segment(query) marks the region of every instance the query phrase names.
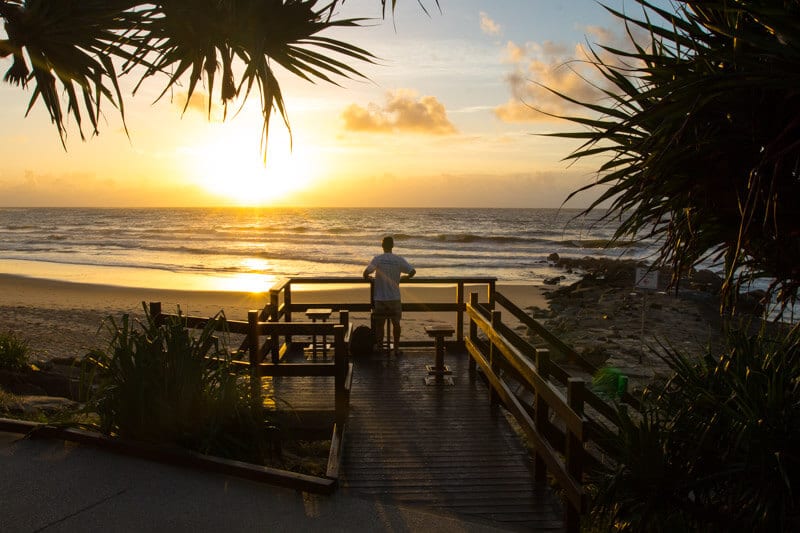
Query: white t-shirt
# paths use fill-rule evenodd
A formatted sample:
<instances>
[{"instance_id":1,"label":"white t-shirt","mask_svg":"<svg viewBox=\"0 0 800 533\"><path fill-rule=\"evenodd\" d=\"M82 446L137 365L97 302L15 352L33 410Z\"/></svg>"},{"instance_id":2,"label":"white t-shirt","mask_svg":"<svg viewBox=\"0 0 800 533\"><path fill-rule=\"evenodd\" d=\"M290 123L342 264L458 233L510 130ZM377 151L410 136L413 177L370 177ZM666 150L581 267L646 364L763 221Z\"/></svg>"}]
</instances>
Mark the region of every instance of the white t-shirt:
<instances>
[{"instance_id":1,"label":"white t-shirt","mask_svg":"<svg viewBox=\"0 0 800 533\"><path fill-rule=\"evenodd\" d=\"M374 298L377 301L382 301L401 300L399 285L401 274L409 274L414 271L413 267L402 257L389 252L378 255L374 257L366 268L365 273L368 274L375 272Z\"/></svg>"}]
</instances>

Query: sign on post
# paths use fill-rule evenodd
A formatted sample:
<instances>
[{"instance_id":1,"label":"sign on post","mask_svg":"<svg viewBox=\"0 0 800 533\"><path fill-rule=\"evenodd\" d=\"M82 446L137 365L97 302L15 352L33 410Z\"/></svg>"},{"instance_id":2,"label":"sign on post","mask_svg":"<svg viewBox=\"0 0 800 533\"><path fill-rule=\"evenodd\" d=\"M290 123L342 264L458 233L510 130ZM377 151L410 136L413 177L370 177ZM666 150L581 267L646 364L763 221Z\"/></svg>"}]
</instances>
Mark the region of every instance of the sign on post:
<instances>
[{"instance_id":1,"label":"sign on post","mask_svg":"<svg viewBox=\"0 0 800 533\"><path fill-rule=\"evenodd\" d=\"M653 290L657 290L658 286L658 271L643 267L637 267L635 271L635 289ZM644 338L646 299L646 292L642 292L642 318L640 338L640 346L639 363L642 363L644 348Z\"/></svg>"},{"instance_id":2,"label":"sign on post","mask_svg":"<svg viewBox=\"0 0 800 533\"><path fill-rule=\"evenodd\" d=\"M635 289L642 289L657 290L658 286L658 270L651 270L647 268L637 267L635 273Z\"/></svg>"}]
</instances>

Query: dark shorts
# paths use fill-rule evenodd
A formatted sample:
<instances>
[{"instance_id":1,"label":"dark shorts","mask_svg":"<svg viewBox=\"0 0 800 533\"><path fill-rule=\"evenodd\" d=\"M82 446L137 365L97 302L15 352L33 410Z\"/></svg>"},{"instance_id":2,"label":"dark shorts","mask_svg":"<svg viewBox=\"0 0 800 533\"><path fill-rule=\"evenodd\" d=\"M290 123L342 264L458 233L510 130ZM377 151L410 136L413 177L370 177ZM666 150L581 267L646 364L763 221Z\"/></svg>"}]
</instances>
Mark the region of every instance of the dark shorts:
<instances>
[{"instance_id":1,"label":"dark shorts","mask_svg":"<svg viewBox=\"0 0 800 533\"><path fill-rule=\"evenodd\" d=\"M400 300L393 300L389 301L374 301L374 312L390 316L393 322L399 322L402 317L402 304Z\"/></svg>"}]
</instances>

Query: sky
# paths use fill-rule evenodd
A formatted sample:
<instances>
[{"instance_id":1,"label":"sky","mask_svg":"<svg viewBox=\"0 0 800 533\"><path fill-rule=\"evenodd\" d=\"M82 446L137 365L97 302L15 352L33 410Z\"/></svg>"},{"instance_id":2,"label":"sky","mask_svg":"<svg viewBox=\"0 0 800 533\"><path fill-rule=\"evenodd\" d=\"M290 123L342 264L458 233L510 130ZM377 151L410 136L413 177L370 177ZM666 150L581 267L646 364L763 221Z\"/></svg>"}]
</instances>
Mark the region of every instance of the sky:
<instances>
[{"instance_id":1,"label":"sky","mask_svg":"<svg viewBox=\"0 0 800 533\"><path fill-rule=\"evenodd\" d=\"M259 205L367 207L585 207L599 192L582 193L564 205L569 193L595 180L599 161L564 161L577 145L543 134L575 130L577 126L531 109L557 114L577 112L539 86L547 86L586 100L598 96L580 76L593 76L580 61L588 44L615 44L625 39L622 24L593 0L440 0L441 12L432 0L423 0L427 15L415 0L399 0L395 13L381 21L380 0L346 0L340 16L370 18L364 26L325 33L365 48L378 58L375 64L353 64L367 79L337 79L338 85L308 82L278 69L291 127L291 138L277 115L271 123L266 167L260 150L261 115L257 96L231 106L224 122L216 96L210 121L200 94L182 114L187 95L178 91L155 102L165 85L163 78L149 81L132 97L135 76L123 77L127 131L115 110L107 105L97 135L82 141L73 122L69 124L65 150L42 105L37 105L26 115L30 92L0 81L0 206L163 207ZM604 4L632 12L640 12L632 0L606 0ZM5 73L11 61L0 58L0 73Z\"/></svg>"}]
</instances>

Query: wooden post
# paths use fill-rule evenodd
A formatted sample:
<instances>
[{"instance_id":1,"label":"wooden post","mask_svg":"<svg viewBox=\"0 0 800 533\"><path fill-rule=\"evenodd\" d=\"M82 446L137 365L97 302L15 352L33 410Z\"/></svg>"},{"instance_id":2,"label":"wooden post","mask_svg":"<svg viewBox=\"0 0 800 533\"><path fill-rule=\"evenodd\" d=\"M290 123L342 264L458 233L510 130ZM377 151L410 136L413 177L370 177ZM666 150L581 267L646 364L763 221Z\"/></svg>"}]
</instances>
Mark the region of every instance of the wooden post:
<instances>
[{"instance_id":1,"label":"wooden post","mask_svg":"<svg viewBox=\"0 0 800 533\"><path fill-rule=\"evenodd\" d=\"M346 381L349 364L347 354L347 348L344 337L345 333L345 327L340 324L334 327L334 333L335 389L335 419L338 427L342 428L346 422L348 405L348 401L346 387Z\"/></svg>"},{"instance_id":2,"label":"wooden post","mask_svg":"<svg viewBox=\"0 0 800 533\"><path fill-rule=\"evenodd\" d=\"M344 330L344 337L343 339L345 343L345 350L349 353L349 349L346 343L349 339L347 337L349 330L350 325L349 318L349 310L340 310L339 315L339 323L343 326Z\"/></svg>"},{"instance_id":3,"label":"wooden post","mask_svg":"<svg viewBox=\"0 0 800 533\"><path fill-rule=\"evenodd\" d=\"M474 345L478 340L477 330L477 324L470 316L469 327L469 338ZM469 365L469 372L471 377L474 378L477 369L476 366L476 362L474 358L470 356ZM477 308L479 296L477 292L472 292L470 295L470 307Z\"/></svg>"},{"instance_id":4,"label":"wooden post","mask_svg":"<svg viewBox=\"0 0 800 533\"><path fill-rule=\"evenodd\" d=\"M270 290L270 315L268 320L273 322L277 322L279 318L279 290Z\"/></svg>"},{"instance_id":5,"label":"wooden post","mask_svg":"<svg viewBox=\"0 0 800 533\"><path fill-rule=\"evenodd\" d=\"M284 290L284 318L285 322L292 322L292 310L291 306L292 302L291 283L286 283ZM291 345L292 341L292 336L286 336L285 339L287 345Z\"/></svg>"},{"instance_id":6,"label":"wooden post","mask_svg":"<svg viewBox=\"0 0 800 533\"><path fill-rule=\"evenodd\" d=\"M269 322L279 322L279 291L275 290L270 290L270 313ZM272 334L270 339L272 358L273 363L279 363L279 357L280 339L278 334Z\"/></svg>"},{"instance_id":7,"label":"wooden post","mask_svg":"<svg viewBox=\"0 0 800 533\"><path fill-rule=\"evenodd\" d=\"M495 362L495 355L498 351L493 342L490 341L489 352L489 361L492 372L497 376L499 375L500 369L499 365ZM491 316L491 321L492 329L496 332L497 327L501 324L501 313L498 311L492 311ZM495 388L490 386L489 388L490 402L493 406L499 403L499 396Z\"/></svg>"},{"instance_id":8,"label":"wooden post","mask_svg":"<svg viewBox=\"0 0 800 533\"><path fill-rule=\"evenodd\" d=\"M375 307L374 292L374 278L370 277L368 281L370 286L370 306L373 311Z\"/></svg>"},{"instance_id":9,"label":"wooden post","mask_svg":"<svg viewBox=\"0 0 800 533\"><path fill-rule=\"evenodd\" d=\"M583 473L584 453L583 442L570 431L567 431L566 450L566 467L569 474L579 486L583 487ZM577 414L582 417L584 412L585 383L582 378L568 378L567 387L567 400L570 408ZM566 528L568 532L580 532L580 517L583 511L583 504L577 509L569 502L566 509Z\"/></svg>"},{"instance_id":10,"label":"wooden post","mask_svg":"<svg viewBox=\"0 0 800 533\"><path fill-rule=\"evenodd\" d=\"M457 286L456 299L458 307L456 320L456 341L459 343L463 343L464 337L464 329L463 325L464 317L464 282L458 282Z\"/></svg>"},{"instance_id":11,"label":"wooden post","mask_svg":"<svg viewBox=\"0 0 800 533\"><path fill-rule=\"evenodd\" d=\"M261 406L261 371L259 365L261 362L258 326L259 311L251 309L248 313L248 327L249 358L251 373L251 392L254 405Z\"/></svg>"},{"instance_id":12,"label":"wooden post","mask_svg":"<svg viewBox=\"0 0 800 533\"><path fill-rule=\"evenodd\" d=\"M149 310L150 316L155 324L160 324L162 320L161 317L162 311L162 307L160 302L150 302L149 306Z\"/></svg>"},{"instance_id":13,"label":"wooden post","mask_svg":"<svg viewBox=\"0 0 800 533\"><path fill-rule=\"evenodd\" d=\"M495 308L495 299L496 285L495 281L490 281L488 285L488 304L491 310Z\"/></svg>"},{"instance_id":14,"label":"wooden post","mask_svg":"<svg viewBox=\"0 0 800 533\"><path fill-rule=\"evenodd\" d=\"M286 322L292 322L292 310L291 308L292 300L291 283L287 283L284 289L284 314Z\"/></svg>"},{"instance_id":15,"label":"wooden post","mask_svg":"<svg viewBox=\"0 0 800 533\"><path fill-rule=\"evenodd\" d=\"M444 373L445 369L444 360L445 345L444 336L436 336L435 341L435 357L434 368L436 373L435 378L435 383L444 383Z\"/></svg>"},{"instance_id":16,"label":"wooden post","mask_svg":"<svg viewBox=\"0 0 800 533\"><path fill-rule=\"evenodd\" d=\"M540 391L536 389L534 398L535 420L535 429L542 439L546 441L547 428L549 421L549 407ZM535 361L536 370L543 380L547 381L549 373L549 351L546 349L537 349ZM542 483L546 482L547 475L546 466L541 451L537 449L535 452L535 463L534 468L535 480Z\"/></svg>"}]
</instances>

